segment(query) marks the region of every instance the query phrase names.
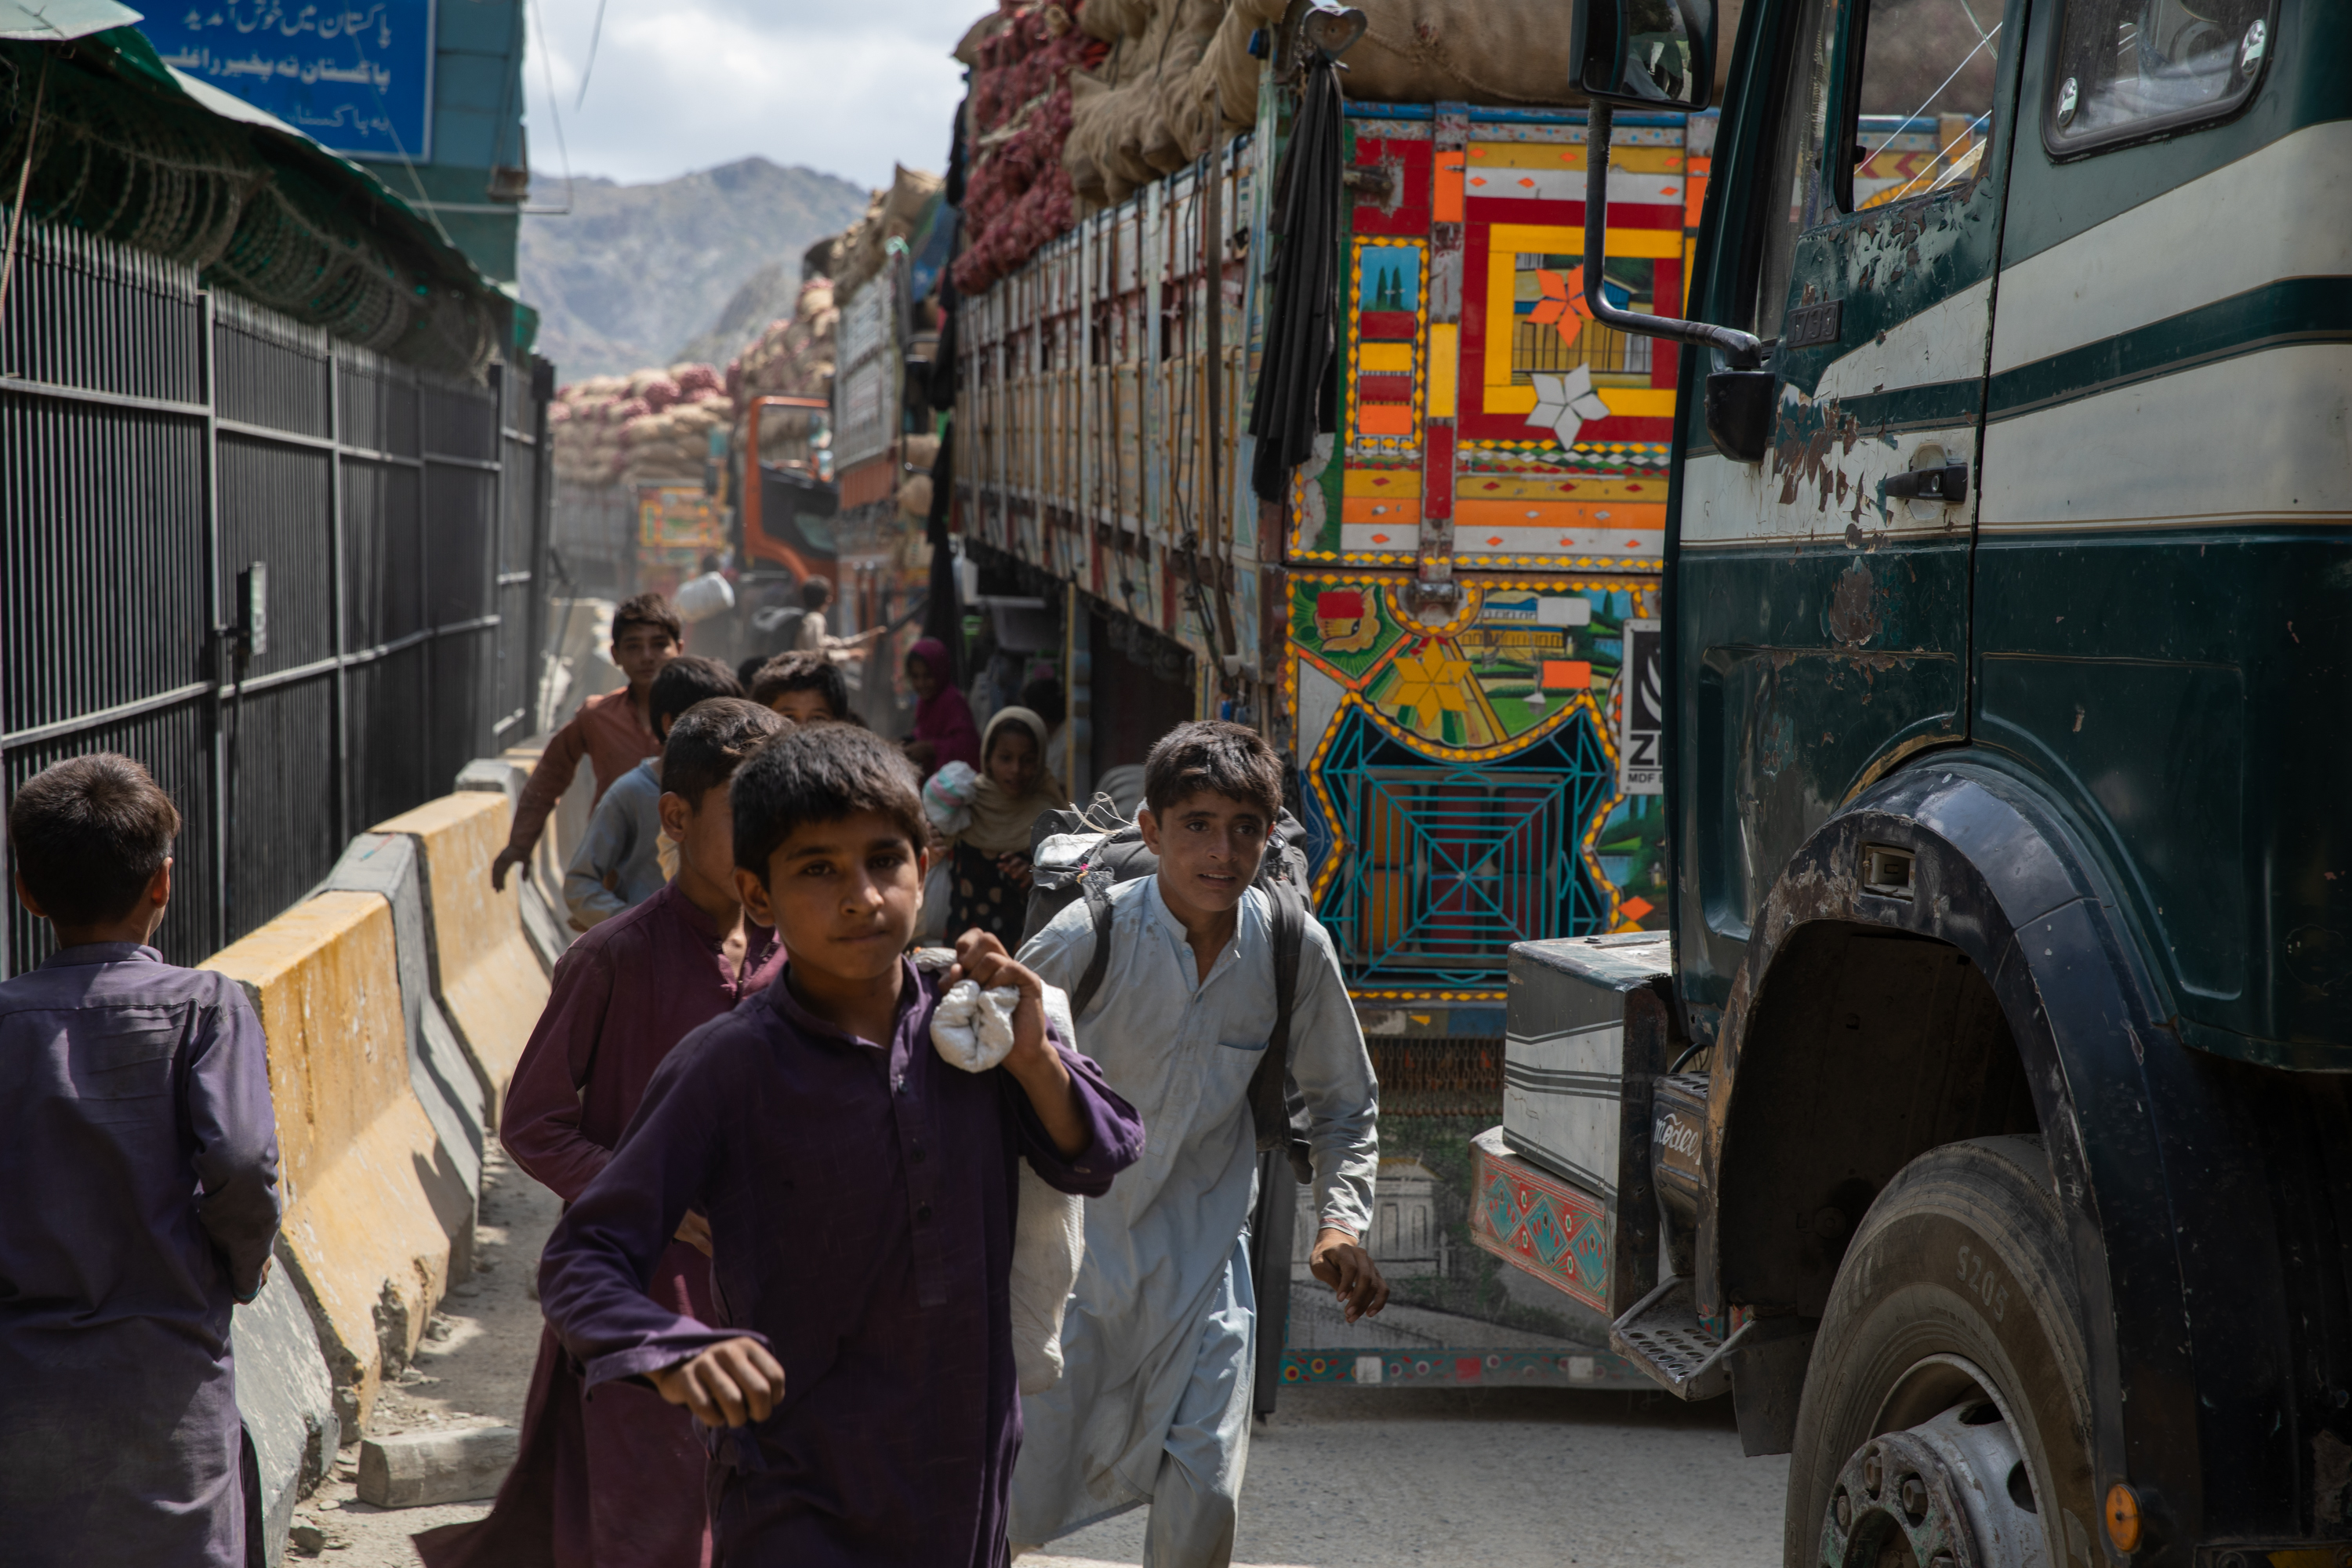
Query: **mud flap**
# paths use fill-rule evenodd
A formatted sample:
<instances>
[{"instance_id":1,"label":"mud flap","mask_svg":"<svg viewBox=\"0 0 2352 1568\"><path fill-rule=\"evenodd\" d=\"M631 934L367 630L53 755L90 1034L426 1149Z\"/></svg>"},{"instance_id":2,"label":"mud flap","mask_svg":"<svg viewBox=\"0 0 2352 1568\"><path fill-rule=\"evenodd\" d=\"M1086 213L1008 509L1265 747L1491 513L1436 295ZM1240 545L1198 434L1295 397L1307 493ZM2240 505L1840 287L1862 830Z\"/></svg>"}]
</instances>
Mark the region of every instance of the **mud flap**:
<instances>
[{"instance_id":1,"label":"mud flap","mask_svg":"<svg viewBox=\"0 0 2352 1568\"><path fill-rule=\"evenodd\" d=\"M1758 1335L1731 1352L1727 1358L1743 1455L1749 1458L1788 1454L1792 1449L1800 1401L1815 1336L1815 1323L1788 1318L1758 1321Z\"/></svg>"}]
</instances>

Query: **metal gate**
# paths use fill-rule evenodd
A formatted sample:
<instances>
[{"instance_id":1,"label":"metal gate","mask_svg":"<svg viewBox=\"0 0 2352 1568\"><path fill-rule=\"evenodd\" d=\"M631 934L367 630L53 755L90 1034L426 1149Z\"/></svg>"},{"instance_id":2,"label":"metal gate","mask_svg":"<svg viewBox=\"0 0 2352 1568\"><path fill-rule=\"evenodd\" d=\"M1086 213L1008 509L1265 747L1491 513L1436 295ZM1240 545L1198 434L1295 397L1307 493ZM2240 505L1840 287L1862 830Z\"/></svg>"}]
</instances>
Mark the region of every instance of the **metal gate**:
<instances>
[{"instance_id":1,"label":"metal gate","mask_svg":"<svg viewBox=\"0 0 2352 1568\"><path fill-rule=\"evenodd\" d=\"M89 235L26 221L0 327L0 766L9 789L57 760L99 749L124 752L147 764L182 810L173 905L157 942L173 962L193 963L259 925L316 885L352 833L446 791L463 764L530 730L543 637L548 482L544 437L552 367L492 365L483 385L436 378L201 284L194 269ZM10 900L3 974L36 965L51 947L47 930ZM259 575L262 647L241 657L245 586Z\"/></svg>"}]
</instances>

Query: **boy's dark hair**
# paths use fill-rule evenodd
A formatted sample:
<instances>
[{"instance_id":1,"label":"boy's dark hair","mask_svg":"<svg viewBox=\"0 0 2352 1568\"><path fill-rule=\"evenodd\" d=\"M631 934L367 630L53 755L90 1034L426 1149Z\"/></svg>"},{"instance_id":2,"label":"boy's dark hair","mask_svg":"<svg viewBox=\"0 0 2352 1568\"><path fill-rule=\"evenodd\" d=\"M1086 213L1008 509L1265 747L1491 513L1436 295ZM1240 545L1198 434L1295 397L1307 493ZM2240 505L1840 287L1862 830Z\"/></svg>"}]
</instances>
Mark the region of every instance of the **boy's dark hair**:
<instances>
[{"instance_id":1,"label":"boy's dark hair","mask_svg":"<svg viewBox=\"0 0 2352 1568\"><path fill-rule=\"evenodd\" d=\"M1062 723L1066 716L1065 698L1061 682L1054 676L1039 676L1024 684L1020 694L1020 705L1029 708L1045 721L1049 728Z\"/></svg>"},{"instance_id":2,"label":"boy's dark hair","mask_svg":"<svg viewBox=\"0 0 2352 1568\"><path fill-rule=\"evenodd\" d=\"M850 710L845 680L839 668L824 653L803 651L776 656L762 666L750 687L750 700L766 706L789 691L818 690L834 718L844 718Z\"/></svg>"},{"instance_id":3,"label":"boy's dark hair","mask_svg":"<svg viewBox=\"0 0 2352 1568\"><path fill-rule=\"evenodd\" d=\"M660 594L649 592L634 596L624 603L614 612L611 640L617 647L632 624L642 625L664 632L672 643L683 645L684 623L667 599Z\"/></svg>"},{"instance_id":4,"label":"boy's dark hair","mask_svg":"<svg viewBox=\"0 0 2352 1568\"><path fill-rule=\"evenodd\" d=\"M898 747L867 731L828 725L793 727L761 749L738 774L731 793L736 865L766 881L771 855L799 827L872 810L885 816L919 848L929 835L913 768Z\"/></svg>"},{"instance_id":5,"label":"boy's dark hair","mask_svg":"<svg viewBox=\"0 0 2352 1568\"><path fill-rule=\"evenodd\" d=\"M715 698L741 698L745 691L732 672L716 658L684 654L668 661L653 680L648 696L649 715L656 736L661 734L664 719L674 721L703 700Z\"/></svg>"},{"instance_id":6,"label":"boy's dark hair","mask_svg":"<svg viewBox=\"0 0 2352 1568\"><path fill-rule=\"evenodd\" d=\"M119 920L128 915L168 856L182 820L172 800L140 763L120 753L98 752L58 763L27 781L16 791L7 816L16 869L25 887L56 924L85 926Z\"/></svg>"},{"instance_id":7,"label":"boy's dark hair","mask_svg":"<svg viewBox=\"0 0 2352 1568\"><path fill-rule=\"evenodd\" d=\"M1270 825L1281 811L1284 768L1281 758L1257 731L1229 721L1204 720L1179 725L1155 743L1145 761L1145 802L1157 816L1197 794L1210 791L1261 808Z\"/></svg>"},{"instance_id":8,"label":"boy's dark hair","mask_svg":"<svg viewBox=\"0 0 2352 1568\"><path fill-rule=\"evenodd\" d=\"M740 661L735 671L736 679L744 695L749 695L753 683L761 668L770 661L770 656L763 654L755 654Z\"/></svg>"},{"instance_id":9,"label":"boy's dark hair","mask_svg":"<svg viewBox=\"0 0 2352 1568\"><path fill-rule=\"evenodd\" d=\"M729 782L746 760L790 725L771 710L739 697L707 698L684 713L675 721L663 752L662 780L664 792L677 794L698 811L708 791Z\"/></svg>"},{"instance_id":10,"label":"boy's dark hair","mask_svg":"<svg viewBox=\"0 0 2352 1568\"><path fill-rule=\"evenodd\" d=\"M810 610L823 609L831 600L835 591L833 582L821 575L812 575L803 580L800 585L800 596L803 606Z\"/></svg>"}]
</instances>

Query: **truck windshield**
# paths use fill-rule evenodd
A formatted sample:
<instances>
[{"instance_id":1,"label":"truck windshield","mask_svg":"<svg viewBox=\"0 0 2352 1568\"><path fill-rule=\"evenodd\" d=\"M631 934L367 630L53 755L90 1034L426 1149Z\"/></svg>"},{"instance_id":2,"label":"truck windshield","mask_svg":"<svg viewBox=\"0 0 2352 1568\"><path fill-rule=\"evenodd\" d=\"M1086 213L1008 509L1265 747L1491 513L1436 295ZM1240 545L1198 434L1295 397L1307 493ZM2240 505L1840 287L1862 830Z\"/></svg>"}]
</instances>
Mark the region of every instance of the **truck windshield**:
<instances>
[{"instance_id":1,"label":"truck windshield","mask_svg":"<svg viewBox=\"0 0 2352 1568\"><path fill-rule=\"evenodd\" d=\"M2223 112L2244 100L2260 73L2271 37L2271 0L2077 0L2068 7L2063 37L2062 68L2055 74L2046 131L2053 150L2064 151L2115 141Z\"/></svg>"}]
</instances>

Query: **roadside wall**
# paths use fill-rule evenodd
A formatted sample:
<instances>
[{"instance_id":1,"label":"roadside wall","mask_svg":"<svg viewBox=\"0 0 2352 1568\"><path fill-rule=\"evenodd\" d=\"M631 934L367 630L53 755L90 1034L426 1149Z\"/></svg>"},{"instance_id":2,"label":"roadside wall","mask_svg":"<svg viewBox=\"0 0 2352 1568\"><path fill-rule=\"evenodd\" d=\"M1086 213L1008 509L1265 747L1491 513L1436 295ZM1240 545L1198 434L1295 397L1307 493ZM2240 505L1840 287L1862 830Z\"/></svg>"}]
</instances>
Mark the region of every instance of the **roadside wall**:
<instances>
[{"instance_id":1,"label":"roadside wall","mask_svg":"<svg viewBox=\"0 0 2352 1568\"><path fill-rule=\"evenodd\" d=\"M508 1081L549 994L548 973L524 932L521 879L510 875L503 890L492 889L488 868L508 839L512 816L505 794L463 789L378 825L378 833L405 835L414 841L422 868L431 973L436 994L473 1065L496 1122Z\"/></svg>"},{"instance_id":2,"label":"roadside wall","mask_svg":"<svg viewBox=\"0 0 2352 1568\"><path fill-rule=\"evenodd\" d=\"M320 1339L343 1426L355 1431L366 1419L383 1375L404 1366L455 1268L464 1269L473 1225L473 1196L411 1087L392 912L382 897L331 890L293 908L207 963L239 982L257 1008L268 1037L286 1202L283 1251Z\"/></svg>"},{"instance_id":3,"label":"roadside wall","mask_svg":"<svg viewBox=\"0 0 2352 1568\"><path fill-rule=\"evenodd\" d=\"M488 873L511 824L511 799L539 752L538 742L468 766L459 789L353 837L320 889L203 964L236 979L259 1014L268 1042L287 1213L271 1278L260 1298L235 1316L240 1405L259 1467L266 1562L281 1563L292 1505L331 1472L340 1443L356 1441L385 1379L404 1369L448 1288L469 1273L484 1157L514 1068L548 996L548 973L572 934L561 913L560 870L585 825L589 779L551 819L530 872L493 891ZM541 879L551 876L557 902L548 909Z\"/></svg>"}]
</instances>

